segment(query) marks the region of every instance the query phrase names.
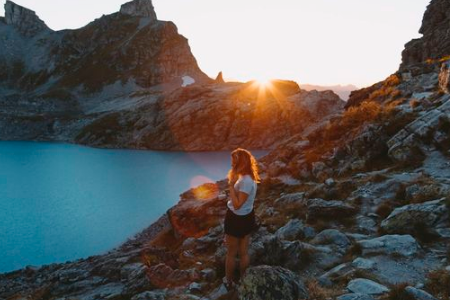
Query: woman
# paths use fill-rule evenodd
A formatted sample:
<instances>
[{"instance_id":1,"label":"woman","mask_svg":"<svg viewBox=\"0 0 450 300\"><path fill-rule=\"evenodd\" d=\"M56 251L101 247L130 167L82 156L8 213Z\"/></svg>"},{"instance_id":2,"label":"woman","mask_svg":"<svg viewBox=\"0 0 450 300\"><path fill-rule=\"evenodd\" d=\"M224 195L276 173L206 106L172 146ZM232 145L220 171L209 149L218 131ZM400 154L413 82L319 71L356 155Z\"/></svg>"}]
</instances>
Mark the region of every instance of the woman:
<instances>
[{"instance_id":1,"label":"woman","mask_svg":"<svg viewBox=\"0 0 450 300\"><path fill-rule=\"evenodd\" d=\"M235 269L235 259L237 254L239 254L240 262L240 274L242 275L249 264L249 260L248 249L250 233L256 228L255 216L253 206L257 189L257 185L260 181L256 160L250 152L244 149L238 148L231 153L231 163L232 167L228 173L228 178L230 194L230 199L227 203L227 210L224 222L225 239L227 250L225 270L226 268L226 280L225 285L228 290L234 287L233 276Z\"/></svg>"}]
</instances>

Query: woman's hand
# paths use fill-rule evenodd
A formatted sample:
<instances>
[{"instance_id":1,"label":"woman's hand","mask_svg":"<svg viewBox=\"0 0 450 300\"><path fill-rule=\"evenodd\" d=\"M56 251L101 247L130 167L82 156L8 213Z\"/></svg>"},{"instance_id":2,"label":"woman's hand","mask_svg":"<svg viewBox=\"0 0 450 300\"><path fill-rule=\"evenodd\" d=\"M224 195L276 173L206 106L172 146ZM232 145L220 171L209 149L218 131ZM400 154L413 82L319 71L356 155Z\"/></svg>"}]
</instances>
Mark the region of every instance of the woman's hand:
<instances>
[{"instance_id":1,"label":"woman's hand","mask_svg":"<svg viewBox=\"0 0 450 300\"><path fill-rule=\"evenodd\" d=\"M232 187L234 187L234 185L237 181L238 180L238 176L235 174L233 174L232 178L230 178L229 182L229 186Z\"/></svg>"}]
</instances>

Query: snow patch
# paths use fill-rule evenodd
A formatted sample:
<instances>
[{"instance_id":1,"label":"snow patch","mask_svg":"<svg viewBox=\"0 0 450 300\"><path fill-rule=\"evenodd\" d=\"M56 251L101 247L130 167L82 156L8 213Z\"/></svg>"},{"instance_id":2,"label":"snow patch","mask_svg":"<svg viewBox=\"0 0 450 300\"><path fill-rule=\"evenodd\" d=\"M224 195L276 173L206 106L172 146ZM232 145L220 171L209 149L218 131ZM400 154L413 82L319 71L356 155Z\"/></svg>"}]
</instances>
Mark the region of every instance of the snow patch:
<instances>
[{"instance_id":1,"label":"snow patch","mask_svg":"<svg viewBox=\"0 0 450 300\"><path fill-rule=\"evenodd\" d=\"M183 80L182 87L186 87L187 86L195 83L195 81L192 77L188 76L183 76L182 79Z\"/></svg>"}]
</instances>

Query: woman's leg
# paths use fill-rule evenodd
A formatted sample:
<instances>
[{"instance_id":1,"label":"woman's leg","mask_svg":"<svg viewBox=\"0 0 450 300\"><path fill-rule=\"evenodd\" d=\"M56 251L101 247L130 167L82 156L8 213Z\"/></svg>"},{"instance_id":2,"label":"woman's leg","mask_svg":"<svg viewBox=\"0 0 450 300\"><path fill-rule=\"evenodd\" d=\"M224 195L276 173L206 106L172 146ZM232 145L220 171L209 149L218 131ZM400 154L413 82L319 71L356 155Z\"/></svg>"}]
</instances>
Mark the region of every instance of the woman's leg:
<instances>
[{"instance_id":1,"label":"woman's leg","mask_svg":"<svg viewBox=\"0 0 450 300\"><path fill-rule=\"evenodd\" d=\"M248 266L249 266L250 260L248 253L248 249L249 245L250 235L246 235L245 237L239 239L239 247L240 267L240 271L241 279L243 275Z\"/></svg>"},{"instance_id":2,"label":"woman's leg","mask_svg":"<svg viewBox=\"0 0 450 300\"><path fill-rule=\"evenodd\" d=\"M225 267L226 271L226 277L228 282L232 282L234 274L235 268L235 263L236 255L238 251L238 238L229 235L225 235L226 245L227 248L226 263Z\"/></svg>"}]
</instances>

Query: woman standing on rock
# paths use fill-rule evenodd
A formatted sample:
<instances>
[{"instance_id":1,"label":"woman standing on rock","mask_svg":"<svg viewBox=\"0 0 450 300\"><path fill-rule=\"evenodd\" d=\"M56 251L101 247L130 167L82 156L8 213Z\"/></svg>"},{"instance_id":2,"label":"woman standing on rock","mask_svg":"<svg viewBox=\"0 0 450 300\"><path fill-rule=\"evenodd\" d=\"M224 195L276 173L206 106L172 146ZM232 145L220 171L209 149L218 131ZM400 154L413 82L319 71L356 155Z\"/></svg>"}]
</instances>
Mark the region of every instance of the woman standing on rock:
<instances>
[{"instance_id":1,"label":"woman standing on rock","mask_svg":"<svg viewBox=\"0 0 450 300\"><path fill-rule=\"evenodd\" d=\"M248 250L250 233L256 229L255 215L253 206L257 189L257 185L260 181L256 160L250 152L244 149L238 148L231 153L231 163L232 167L228 173L228 180L231 200L227 202L227 210L224 222L225 239L227 250L225 270L226 268L226 280L225 285L229 290L234 286L233 275L235 270L236 256L239 253L240 263L240 272L241 277L249 264L249 260Z\"/></svg>"}]
</instances>

